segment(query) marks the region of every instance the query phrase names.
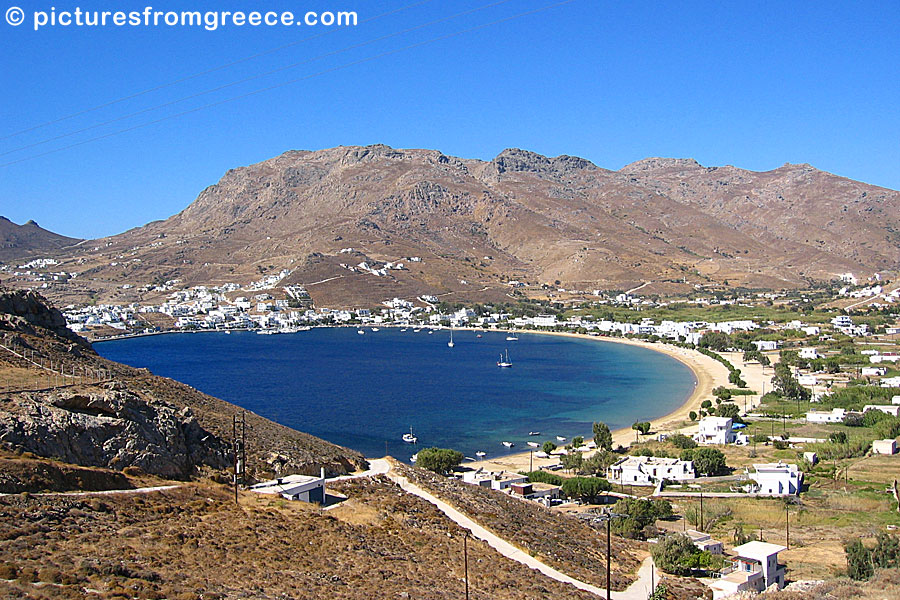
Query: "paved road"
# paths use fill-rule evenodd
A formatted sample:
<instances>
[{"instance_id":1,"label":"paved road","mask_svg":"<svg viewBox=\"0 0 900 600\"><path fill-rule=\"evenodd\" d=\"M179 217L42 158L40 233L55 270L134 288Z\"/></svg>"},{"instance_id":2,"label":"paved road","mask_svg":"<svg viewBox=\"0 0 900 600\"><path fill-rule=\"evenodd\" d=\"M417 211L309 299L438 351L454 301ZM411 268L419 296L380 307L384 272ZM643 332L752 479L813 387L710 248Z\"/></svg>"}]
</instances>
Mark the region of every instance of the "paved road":
<instances>
[{"instance_id":1,"label":"paved road","mask_svg":"<svg viewBox=\"0 0 900 600\"><path fill-rule=\"evenodd\" d=\"M606 590L571 577L533 557L483 527L450 505L405 478L391 471L388 464L388 471L384 473L405 491L420 497L433 504L449 518L471 532L473 536L485 542L504 556L538 571L551 578L604 598L606 597ZM611 597L616 600L646 600L651 588L651 569L653 569L652 559L648 557L640 567L637 580L623 592L612 591ZM370 460L370 464L377 461Z\"/></svg>"}]
</instances>

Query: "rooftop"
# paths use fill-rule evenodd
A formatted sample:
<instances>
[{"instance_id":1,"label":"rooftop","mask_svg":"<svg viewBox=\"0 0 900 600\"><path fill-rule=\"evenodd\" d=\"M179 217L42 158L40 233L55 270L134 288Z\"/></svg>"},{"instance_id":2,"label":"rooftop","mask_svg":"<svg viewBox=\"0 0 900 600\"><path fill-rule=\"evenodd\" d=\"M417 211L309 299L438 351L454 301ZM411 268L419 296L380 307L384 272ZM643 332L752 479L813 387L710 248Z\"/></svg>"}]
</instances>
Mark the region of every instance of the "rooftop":
<instances>
[{"instance_id":1,"label":"rooftop","mask_svg":"<svg viewBox=\"0 0 900 600\"><path fill-rule=\"evenodd\" d=\"M779 552L786 550L787 548L783 546L766 542L752 541L736 547L732 551L738 556L748 558L762 562L770 556Z\"/></svg>"}]
</instances>

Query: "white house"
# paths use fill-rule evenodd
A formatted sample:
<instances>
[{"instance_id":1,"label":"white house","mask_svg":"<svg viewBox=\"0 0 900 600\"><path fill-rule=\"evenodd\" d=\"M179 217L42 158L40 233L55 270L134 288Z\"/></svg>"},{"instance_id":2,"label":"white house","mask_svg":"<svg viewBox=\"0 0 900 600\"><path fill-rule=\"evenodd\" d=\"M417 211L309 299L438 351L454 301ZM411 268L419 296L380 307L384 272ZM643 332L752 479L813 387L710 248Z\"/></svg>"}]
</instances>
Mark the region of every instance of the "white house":
<instances>
[{"instance_id":1,"label":"white house","mask_svg":"<svg viewBox=\"0 0 900 600\"><path fill-rule=\"evenodd\" d=\"M607 475L608 480L613 483L637 485L654 485L663 479L679 481L695 478L695 473L692 461L683 461L679 459L641 456L628 456L620 459L608 468Z\"/></svg>"},{"instance_id":2,"label":"white house","mask_svg":"<svg viewBox=\"0 0 900 600\"><path fill-rule=\"evenodd\" d=\"M881 387L900 387L900 376L895 376L897 377L885 378L881 378Z\"/></svg>"},{"instance_id":3,"label":"white house","mask_svg":"<svg viewBox=\"0 0 900 600\"><path fill-rule=\"evenodd\" d=\"M863 410L863 414L864 413L870 410L877 410L885 413L895 417L900 416L900 405L893 405L866 405Z\"/></svg>"},{"instance_id":4,"label":"white house","mask_svg":"<svg viewBox=\"0 0 900 600\"><path fill-rule=\"evenodd\" d=\"M804 375L800 375L796 378L799 384L805 386L814 386L818 383L817 379L814 375L806 374Z\"/></svg>"},{"instance_id":5,"label":"white house","mask_svg":"<svg viewBox=\"0 0 900 600\"><path fill-rule=\"evenodd\" d=\"M249 489L255 492L265 494L277 494L286 499L309 502L325 503L325 474L323 468L319 477L300 475L291 475L253 485Z\"/></svg>"},{"instance_id":6,"label":"white house","mask_svg":"<svg viewBox=\"0 0 900 600\"><path fill-rule=\"evenodd\" d=\"M787 464L780 461L776 463L754 464L755 472L750 474L750 478L754 480L758 487L756 493L760 495L779 496L795 495L799 494L802 478L802 473L796 464Z\"/></svg>"},{"instance_id":7,"label":"white house","mask_svg":"<svg viewBox=\"0 0 900 600\"><path fill-rule=\"evenodd\" d=\"M842 422L846 415L846 410L842 408L833 408L830 412L822 411L810 411L806 413L806 421L809 423L838 423Z\"/></svg>"},{"instance_id":8,"label":"white house","mask_svg":"<svg viewBox=\"0 0 900 600\"><path fill-rule=\"evenodd\" d=\"M883 440L874 440L872 443L872 450L873 454L877 454L892 455L897 453L897 445L895 439L885 439Z\"/></svg>"},{"instance_id":9,"label":"white house","mask_svg":"<svg viewBox=\"0 0 900 600\"><path fill-rule=\"evenodd\" d=\"M519 484L523 484L528 482L527 476L503 471L494 472L486 471L481 467L476 470L463 473L463 482L497 490L508 490L512 485Z\"/></svg>"},{"instance_id":10,"label":"white house","mask_svg":"<svg viewBox=\"0 0 900 600\"><path fill-rule=\"evenodd\" d=\"M756 346L757 350L761 352L768 351L773 351L778 349L779 341L758 340L751 343Z\"/></svg>"},{"instance_id":11,"label":"white house","mask_svg":"<svg viewBox=\"0 0 900 600\"><path fill-rule=\"evenodd\" d=\"M700 444L729 444L735 442L735 434L733 430L733 422L732 418L707 416L701 419L699 423L698 433L693 438Z\"/></svg>"},{"instance_id":12,"label":"white house","mask_svg":"<svg viewBox=\"0 0 900 600\"><path fill-rule=\"evenodd\" d=\"M693 530L687 530L685 533L692 541L696 547L702 551L708 551L712 554L723 555L724 548L724 544L720 541L713 539L709 534Z\"/></svg>"},{"instance_id":13,"label":"white house","mask_svg":"<svg viewBox=\"0 0 900 600\"><path fill-rule=\"evenodd\" d=\"M785 586L785 566L778 563L778 553L786 549L785 547L769 543L757 541L752 541L734 548L735 556L730 565L721 571L722 577L714 580L709 586L713 591L713 600L718 600L743 591L760 592L775 584L779 590Z\"/></svg>"},{"instance_id":14,"label":"white house","mask_svg":"<svg viewBox=\"0 0 900 600\"><path fill-rule=\"evenodd\" d=\"M810 360L817 359L821 357L816 348L801 348L798 352L799 358L804 359Z\"/></svg>"},{"instance_id":15,"label":"white house","mask_svg":"<svg viewBox=\"0 0 900 600\"><path fill-rule=\"evenodd\" d=\"M892 398L892 405L900 405L900 395L894 395Z\"/></svg>"},{"instance_id":16,"label":"white house","mask_svg":"<svg viewBox=\"0 0 900 600\"><path fill-rule=\"evenodd\" d=\"M860 371L860 376L875 376L880 377L885 375L888 370L884 367L862 367Z\"/></svg>"}]
</instances>

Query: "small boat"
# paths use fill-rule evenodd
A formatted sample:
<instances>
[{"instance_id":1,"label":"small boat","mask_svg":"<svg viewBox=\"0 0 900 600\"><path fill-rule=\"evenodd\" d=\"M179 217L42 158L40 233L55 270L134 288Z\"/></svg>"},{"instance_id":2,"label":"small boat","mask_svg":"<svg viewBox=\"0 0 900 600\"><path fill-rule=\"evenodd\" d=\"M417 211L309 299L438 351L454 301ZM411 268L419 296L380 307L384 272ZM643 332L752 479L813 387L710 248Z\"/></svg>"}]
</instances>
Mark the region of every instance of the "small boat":
<instances>
[{"instance_id":1,"label":"small boat","mask_svg":"<svg viewBox=\"0 0 900 600\"><path fill-rule=\"evenodd\" d=\"M556 436L556 438L558 441L563 442L567 441L567 438L563 436Z\"/></svg>"},{"instance_id":2,"label":"small boat","mask_svg":"<svg viewBox=\"0 0 900 600\"><path fill-rule=\"evenodd\" d=\"M541 432L539 431L531 431L527 434L530 436L537 436L541 435Z\"/></svg>"},{"instance_id":3,"label":"small boat","mask_svg":"<svg viewBox=\"0 0 900 600\"><path fill-rule=\"evenodd\" d=\"M451 328L450 333L450 339L448 343L448 347L452 348L454 347L453 336L453 331Z\"/></svg>"},{"instance_id":4,"label":"small boat","mask_svg":"<svg viewBox=\"0 0 900 600\"><path fill-rule=\"evenodd\" d=\"M408 331L407 330L406 328L403 328L399 331L404 332Z\"/></svg>"},{"instance_id":5,"label":"small boat","mask_svg":"<svg viewBox=\"0 0 900 600\"><path fill-rule=\"evenodd\" d=\"M360 329L356 332L360 335L364 335L365 333L365 331L361 329Z\"/></svg>"},{"instance_id":6,"label":"small boat","mask_svg":"<svg viewBox=\"0 0 900 600\"><path fill-rule=\"evenodd\" d=\"M370 331L374 332L378 332L380 328L374 327L370 329L372 330Z\"/></svg>"},{"instance_id":7,"label":"small boat","mask_svg":"<svg viewBox=\"0 0 900 600\"><path fill-rule=\"evenodd\" d=\"M418 456L418 452L410 457L410 462L414 464L416 463Z\"/></svg>"},{"instance_id":8,"label":"small boat","mask_svg":"<svg viewBox=\"0 0 900 600\"><path fill-rule=\"evenodd\" d=\"M434 333L434 331L433 330L429 330L428 333L430 335Z\"/></svg>"},{"instance_id":9,"label":"small boat","mask_svg":"<svg viewBox=\"0 0 900 600\"><path fill-rule=\"evenodd\" d=\"M540 444L536 442L529 441L528 440L527 445L533 448L537 448L540 447Z\"/></svg>"},{"instance_id":10,"label":"small boat","mask_svg":"<svg viewBox=\"0 0 900 600\"><path fill-rule=\"evenodd\" d=\"M487 454L483 451L477 451L476 454L476 456L480 458L484 458L486 455Z\"/></svg>"},{"instance_id":11,"label":"small boat","mask_svg":"<svg viewBox=\"0 0 900 600\"><path fill-rule=\"evenodd\" d=\"M417 443L417 438L413 433L412 428L410 428L410 432L406 434L403 434L402 439L404 442L413 444Z\"/></svg>"},{"instance_id":12,"label":"small boat","mask_svg":"<svg viewBox=\"0 0 900 600\"><path fill-rule=\"evenodd\" d=\"M500 358L497 362L497 366L503 368L511 367L512 365L509 359L508 352L507 348L505 359L503 354L500 354Z\"/></svg>"},{"instance_id":13,"label":"small boat","mask_svg":"<svg viewBox=\"0 0 900 600\"><path fill-rule=\"evenodd\" d=\"M517 335L508 335L506 338L507 341L517 341L518 339Z\"/></svg>"},{"instance_id":14,"label":"small boat","mask_svg":"<svg viewBox=\"0 0 900 600\"><path fill-rule=\"evenodd\" d=\"M508 448L510 448L514 447L515 444L512 442L507 441L503 441L502 444L503 445Z\"/></svg>"},{"instance_id":15,"label":"small boat","mask_svg":"<svg viewBox=\"0 0 900 600\"><path fill-rule=\"evenodd\" d=\"M480 334L478 334L477 333L476 338L482 338L482 335Z\"/></svg>"},{"instance_id":16,"label":"small boat","mask_svg":"<svg viewBox=\"0 0 900 600\"><path fill-rule=\"evenodd\" d=\"M420 330L421 329L417 328L412 331L414 332L420 332Z\"/></svg>"}]
</instances>

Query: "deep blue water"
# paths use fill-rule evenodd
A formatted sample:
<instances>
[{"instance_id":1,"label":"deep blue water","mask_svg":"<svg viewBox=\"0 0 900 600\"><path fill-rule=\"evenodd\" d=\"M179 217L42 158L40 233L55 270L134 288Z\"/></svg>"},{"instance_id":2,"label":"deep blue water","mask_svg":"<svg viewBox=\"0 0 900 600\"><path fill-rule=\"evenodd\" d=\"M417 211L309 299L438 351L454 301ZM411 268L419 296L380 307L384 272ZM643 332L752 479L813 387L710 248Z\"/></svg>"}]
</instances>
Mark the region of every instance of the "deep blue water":
<instances>
[{"instance_id":1,"label":"deep blue water","mask_svg":"<svg viewBox=\"0 0 900 600\"><path fill-rule=\"evenodd\" d=\"M262 335L248 332L159 335L99 343L94 347L104 357L170 377L283 424L376 457L388 453L406 460L415 450L400 439L412 427L419 440L418 447L453 447L472 457L480 449L493 456L529 449L524 442L582 435L590 438L592 421L601 420L614 429L667 414L682 404L694 389L695 377L685 365L660 353L628 345L535 334L521 334L518 341L505 341L506 333L454 331L455 348L447 347L450 332L386 328L360 336L355 328L318 328L294 334ZM499 353L508 349L513 368L497 368ZM517 444L511 451L500 444L505 440ZM529 438L528 431L541 431L540 438Z\"/></svg>"}]
</instances>

